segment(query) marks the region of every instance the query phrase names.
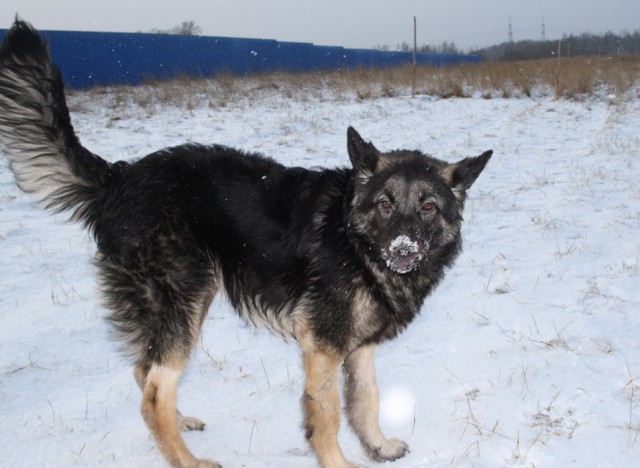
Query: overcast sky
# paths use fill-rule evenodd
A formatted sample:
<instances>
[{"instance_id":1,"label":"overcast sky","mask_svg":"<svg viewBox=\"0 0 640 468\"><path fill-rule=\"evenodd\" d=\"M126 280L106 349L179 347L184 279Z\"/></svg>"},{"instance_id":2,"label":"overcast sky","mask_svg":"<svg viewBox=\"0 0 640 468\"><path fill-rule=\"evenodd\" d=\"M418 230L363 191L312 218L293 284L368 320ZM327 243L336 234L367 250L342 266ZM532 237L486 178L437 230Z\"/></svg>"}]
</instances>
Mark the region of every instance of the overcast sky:
<instances>
[{"instance_id":1,"label":"overcast sky","mask_svg":"<svg viewBox=\"0 0 640 468\"><path fill-rule=\"evenodd\" d=\"M541 38L544 18L547 39L558 39L565 33L570 34L633 31L640 29L640 0L306 0L30 0L8 1L0 0L0 28L9 27L16 13L41 29L133 32L172 28L187 20L193 20L206 35L273 39L360 48L387 45L393 48L404 41L412 42L413 15L418 19L418 43L440 44L444 41L453 41L459 48L483 47L508 40L509 15L511 19L514 40Z\"/></svg>"}]
</instances>

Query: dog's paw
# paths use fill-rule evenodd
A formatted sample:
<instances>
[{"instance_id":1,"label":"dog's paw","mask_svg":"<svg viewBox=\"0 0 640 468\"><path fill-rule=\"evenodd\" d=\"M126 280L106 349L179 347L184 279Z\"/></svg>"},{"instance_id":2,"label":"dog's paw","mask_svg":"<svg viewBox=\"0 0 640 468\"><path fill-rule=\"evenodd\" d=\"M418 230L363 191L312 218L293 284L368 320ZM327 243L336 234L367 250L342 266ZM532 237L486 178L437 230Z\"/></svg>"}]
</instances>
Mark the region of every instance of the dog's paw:
<instances>
[{"instance_id":1,"label":"dog's paw","mask_svg":"<svg viewBox=\"0 0 640 468\"><path fill-rule=\"evenodd\" d=\"M207 459L199 459L201 460L197 460L195 467L196 468L222 468L222 465L214 461Z\"/></svg>"},{"instance_id":2,"label":"dog's paw","mask_svg":"<svg viewBox=\"0 0 640 468\"><path fill-rule=\"evenodd\" d=\"M393 461L403 457L409 452L409 448L406 443L398 439L388 439L380 447L372 447L369 453L372 459L380 462L389 461Z\"/></svg>"},{"instance_id":3,"label":"dog's paw","mask_svg":"<svg viewBox=\"0 0 640 468\"><path fill-rule=\"evenodd\" d=\"M179 414L178 417L178 424L180 431L191 431L195 430L199 431L203 431L205 427L205 423L198 419L194 417L186 417Z\"/></svg>"}]
</instances>

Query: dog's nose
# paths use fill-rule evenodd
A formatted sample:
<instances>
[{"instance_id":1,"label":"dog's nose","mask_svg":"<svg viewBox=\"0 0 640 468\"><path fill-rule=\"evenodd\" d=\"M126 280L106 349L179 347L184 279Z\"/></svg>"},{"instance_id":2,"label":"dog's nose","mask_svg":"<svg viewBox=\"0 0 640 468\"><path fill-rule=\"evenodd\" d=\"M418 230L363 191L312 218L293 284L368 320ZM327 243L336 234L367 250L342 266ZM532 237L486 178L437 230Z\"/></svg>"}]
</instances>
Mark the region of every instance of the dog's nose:
<instances>
[{"instance_id":1,"label":"dog's nose","mask_svg":"<svg viewBox=\"0 0 640 468\"><path fill-rule=\"evenodd\" d=\"M419 241L411 239L408 235L399 235L392 240L384 251L383 255L386 261L387 266L392 270L398 273L407 273L417 268L417 267L423 256Z\"/></svg>"}]
</instances>

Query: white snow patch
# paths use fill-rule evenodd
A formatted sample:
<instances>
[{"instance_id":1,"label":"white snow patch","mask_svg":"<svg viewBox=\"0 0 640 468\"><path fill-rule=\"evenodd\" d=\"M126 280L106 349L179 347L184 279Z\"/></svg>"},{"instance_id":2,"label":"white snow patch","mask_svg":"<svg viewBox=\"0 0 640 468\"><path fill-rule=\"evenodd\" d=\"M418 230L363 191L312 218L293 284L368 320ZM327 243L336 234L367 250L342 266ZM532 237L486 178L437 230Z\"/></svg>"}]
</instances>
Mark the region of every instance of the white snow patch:
<instances>
[{"instance_id":1,"label":"white snow patch","mask_svg":"<svg viewBox=\"0 0 640 468\"><path fill-rule=\"evenodd\" d=\"M220 143L270 155L283 163L302 167L348 165L345 132L350 123L379 148L416 148L452 161L493 148L494 156L469 193L465 210L463 253L404 334L381 347L376 355L377 379L382 390L399 384L412 391L415 401L415 425L385 428L385 435L407 441L412 452L388 467L413 468L428 466L637 466L640 449L640 188L639 98L569 101L550 99L435 99L427 97L360 100L346 96L340 101L313 95L303 102L292 101L280 91L211 109L206 102L190 111L159 105L151 112L137 107L113 109L113 94L81 93L70 99L77 132L87 147L111 160L139 157L161 147L189 141ZM108 333L92 267L93 240L77 226L44 212L31 196L18 192L6 163L0 164L0 381L2 460L3 466L114 467L164 466L139 413L140 392L134 381L130 363L120 356ZM317 467L300 429L299 399L304 383L297 346L245 326L222 300L216 299L203 326L203 333L179 387L179 409L208 423L204 432L186 433L187 445L198 456L215 458L225 466ZM354 463L369 464L345 423L339 437L344 454Z\"/></svg>"},{"instance_id":2,"label":"white snow patch","mask_svg":"<svg viewBox=\"0 0 640 468\"><path fill-rule=\"evenodd\" d=\"M417 242L412 240L406 235L400 235L393 239L390 245L390 251L398 253L401 255L407 255L411 253L419 253L419 247Z\"/></svg>"}]
</instances>

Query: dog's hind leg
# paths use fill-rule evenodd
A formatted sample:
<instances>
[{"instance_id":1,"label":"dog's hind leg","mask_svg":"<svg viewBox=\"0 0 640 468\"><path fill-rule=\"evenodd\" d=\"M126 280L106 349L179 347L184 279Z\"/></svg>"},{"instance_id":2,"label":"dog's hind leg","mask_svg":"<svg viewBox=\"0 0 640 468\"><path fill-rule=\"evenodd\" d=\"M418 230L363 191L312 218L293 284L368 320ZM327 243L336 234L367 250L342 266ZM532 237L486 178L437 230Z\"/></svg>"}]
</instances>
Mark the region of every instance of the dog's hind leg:
<instances>
[{"instance_id":1,"label":"dog's hind leg","mask_svg":"<svg viewBox=\"0 0 640 468\"><path fill-rule=\"evenodd\" d=\"M314 347L303 346L303 360L305 375L304 393L302 399L302 403L305 417L304 424L306 437L321 466L325 468L355 468L359 466L350 463L346 460L337 442L337 436L340 425L340 407L338 385L339 367L342 361L342 357L336 353L324 351Z\"/></svg>"},{"instance_id":2,"label":"dog's hind leg","mask_svg":"<svg viewBox=\"0 0 640 468\"><path fill-rule=\"evenodd\" d=\"M176 408L178 381L200 333L200 329L216 290L215 279L204 274L190 275L196 268L187 268L188 263L184 260L182 269L174 268L161 264L157 271L149 272L145 269L123 268L104 260L100 262L105 280L104 284L110 304L114 310L110 318L129 346L127 349L135 359L134 376L142 391L141 413L161 452L171 466L185 468L203 467L212 468L221 466L214 461L197 459L188 449L180 433L180 429L202 429L205 424L194 418L184 418ZM158 265L158 261L148 261L147 264ZM196 280L189 281L189 276L195 276Z\"/></svg>"},{"instance_id":3,"label":"dog's hind leg","mask_svg":"<svg viewBox=\"0 0 640 468\"><path fill-rule=\"evenodd\" d=\"M180 434L179 429L178 413L176 407L176 393L178 380L184 363L180 365L166 365L152 364L147 372L144 384L143 395L141 406L141 413L149 429L166 459L171 466L183 468L221 468L219 464L211 460L197 459L190 452Z\"/></svg>"},{"instance_id":4,"label":"dog's hind leg","mask_svg":"<svg viewBox=\"0 0 640 468\"><path fill-rule=\"evenodd\" d=\"M378 461L390 461L403 457L408 451L408 445L399 439L387 439L383 434L378 423L379 405L379 395L375 376L374 357L375 346L369 345L357 349L347 356L343 365L344 389L347 416L350 425L360 440L363 447L371 459Z\"/></svg>"},{"instance_id":5,"label":"dog's hind leg","mask_svg":"<svg viewBox=\"0 0 640 468\"><path fill-rule=\"evenodd\" d=\"M204 424L199 419L184 416L177 410L177 386L179 378L188 360L191 350L197 341L200 332L200 328L208 309L212 295L207 295L201 304L187 306L183 313L191 313L192 320L189 327L180 331L170 328L176 324L163 320L162 330L156 331L165 337L161 346L167 346L150 365L148 360L137 362L134 374L143 394L141 405L141 413L159 448L171 466L183 468L220 468L220 464L211 460L195 458L186 445L180 434L180 430L204 429ZM177 310L186 303L175 301L173 307Z\"/></svg>"},{"instance_id":6,"label":"dog's hind leg","mask_svg":"<svg viewBox=\"0 0 640 468\"><path fill-rule=\"evenodd\" d=\"M177 408L177 418L179 429L182 431L193 431L191 430L203 431L206 425L199 419L194 417L184 416ZM137 364L134 369L134 376L136 381L142 392L144 392L146 377L150 369L140 364Z\"/></svg>"}]
</instances>

